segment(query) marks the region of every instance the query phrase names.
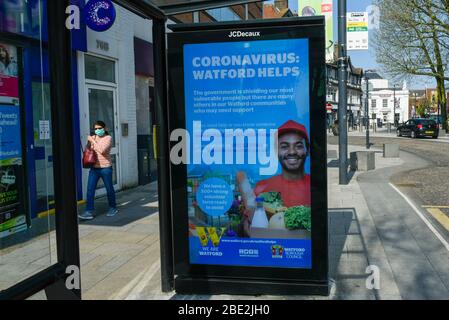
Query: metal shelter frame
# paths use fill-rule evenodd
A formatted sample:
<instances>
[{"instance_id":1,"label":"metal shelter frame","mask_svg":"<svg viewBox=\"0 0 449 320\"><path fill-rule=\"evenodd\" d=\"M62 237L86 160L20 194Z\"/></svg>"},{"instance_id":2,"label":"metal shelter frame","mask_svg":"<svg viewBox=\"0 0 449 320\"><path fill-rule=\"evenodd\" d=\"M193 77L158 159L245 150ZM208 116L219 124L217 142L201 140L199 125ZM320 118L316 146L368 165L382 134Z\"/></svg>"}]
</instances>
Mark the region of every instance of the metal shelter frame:
<instances>
[{"instance_id":1,"label":"metal shelter frame","mask_svg":"<svg viewBox=\"0 0 449 320\"><path fill-rule=\"evenodd\" d=\"M65 26L66 8L70 4L69 0L48 0L47 12L49 39L48 44L50 73L51 77L51 109L53 140L54 176L57 250L57 263L8 289L0 292L0 300L14 300L25 299L44 289L48 299L66 299L77 300L81 299L81 288L69 289L65 286L69 274L65 273L69 266L80 266L78 223L74 153L74 141L72 112L67 112L73 105L71 58L71 33ZM153 21L153 41L155 77L155 108L157 132L157 153L158 175L161 263L161 280L163 292L172 291L174 284L173 255L171 226L170 169L169 150L167 58L166 51L166 23L169 16L177 14L222 7L257 2L261 0L152 0L113 0L113 2L138 15Z\"/></svg>"}]
</instances>

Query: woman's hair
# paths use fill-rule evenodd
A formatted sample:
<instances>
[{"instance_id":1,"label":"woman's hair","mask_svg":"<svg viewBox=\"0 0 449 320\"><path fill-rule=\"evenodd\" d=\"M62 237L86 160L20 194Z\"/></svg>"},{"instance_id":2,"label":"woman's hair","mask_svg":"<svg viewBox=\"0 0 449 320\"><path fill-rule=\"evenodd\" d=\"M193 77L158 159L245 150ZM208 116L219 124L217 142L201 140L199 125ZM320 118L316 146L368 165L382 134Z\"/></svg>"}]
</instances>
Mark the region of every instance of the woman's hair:
<instances>
[{"instance_id":1,"label":"woman's hair","mask_svg":"<svg viewBox=\"0 0 449 320\"><path fill-rule=\"evenodd\" d=\"M97 121L93 124L93 129L95 129L95 126L101 126L102 128L106 128L106 124L102 121L99 120ZM104 132L106 133L104 134L109 135L109 132L107 131Z\"/></svg>"},{"instance_id":2,"label":"woman's hair","mask_svg":"<svg viewBox=\"0 0 449 320\"><path fill-rule=\"evenodd\" d=\"M10 63L11 61L10 56L8 51L5 46L0 45L0 50L4 50L6 54L6 57L4 59L0 58L0 60L5 66L6 68Z\"/></svg>"}]
</instances>

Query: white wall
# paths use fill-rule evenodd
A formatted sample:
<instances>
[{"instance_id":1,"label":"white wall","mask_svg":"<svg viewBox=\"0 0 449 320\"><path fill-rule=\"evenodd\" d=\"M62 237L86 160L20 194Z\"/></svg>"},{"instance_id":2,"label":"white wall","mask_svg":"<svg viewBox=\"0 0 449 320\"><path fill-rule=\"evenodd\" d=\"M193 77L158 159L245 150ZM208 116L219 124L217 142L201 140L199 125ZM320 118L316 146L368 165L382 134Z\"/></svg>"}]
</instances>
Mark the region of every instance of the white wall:
<instances>
[{"instance_id":1,"label":"white wall","mask_svg":"<svg viewBox=\"0 0 449 320\"><path fill-rule=\"evenodd\" d=\"M369 114L376 113L377 118L384 120L384 113L388 114L387 115L387 122L394 123L394 114L393 110L394 104L394 90L374 90L370 92L371 99L369 105ZM395 112L400 114L400 122L407 121L409 118L408 110L409 106L409 90L398 90L395 92L398 107ZM386 109L383 106L383 101L385 98L388 102ZM376 100L376 108L373 108L372 100Z\"/></svg>"},{"instance_id":2,"label":"white wall","mask_svg":"<svg viewBox=\"0 0 449 320\"><path fill-rule=\"evenodd\" d=\"M134 36L147 41L152 41L152 22L142 18L128 11L117 5L117 19L113 26L108 30L104 32L95 32L88 29L87 33L88 53L92 53L107 58L111 58L116 61L117 69L117 106L118 128L117 134L118 140L120 159L120 173L121 181L120 188L126 188L136 186L138 181L137 138L137 131L135 73L134 48ZM83 53L78 53L79 72L80 102L80 114L81 134L84 140L89 131L90 124L86 122L86 115L88 115L87 96L85 85ZM128 136L123 137L121 131L121 124L128 123ZM87 181L87 170L82 170L85 172L83 178L83 194L85 195L85 188ZM104 44L108 44L106 51Z\"/></svg>"}]
</instances>

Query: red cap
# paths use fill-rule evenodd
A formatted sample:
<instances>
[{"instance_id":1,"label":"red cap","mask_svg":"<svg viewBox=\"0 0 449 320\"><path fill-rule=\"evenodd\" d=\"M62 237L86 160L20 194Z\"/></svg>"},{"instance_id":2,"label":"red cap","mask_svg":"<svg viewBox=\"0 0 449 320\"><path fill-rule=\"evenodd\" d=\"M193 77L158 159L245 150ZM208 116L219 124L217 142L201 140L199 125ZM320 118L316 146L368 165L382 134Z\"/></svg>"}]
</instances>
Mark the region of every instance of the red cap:
<instances>
[{"instance_id":1,"label":"red cap","mask_svg":"<svg viewBox=\"0 0 449 320\"><path fill-rule=\"evenodd\" d=\"M284 134L290 132L295 132L297 133L306 139L306 143L308 148L309 146L309 140L306 128L302 125L292 120L288 121L278 128L278 137L279 137Z\"/></svg>"}]
</instances>

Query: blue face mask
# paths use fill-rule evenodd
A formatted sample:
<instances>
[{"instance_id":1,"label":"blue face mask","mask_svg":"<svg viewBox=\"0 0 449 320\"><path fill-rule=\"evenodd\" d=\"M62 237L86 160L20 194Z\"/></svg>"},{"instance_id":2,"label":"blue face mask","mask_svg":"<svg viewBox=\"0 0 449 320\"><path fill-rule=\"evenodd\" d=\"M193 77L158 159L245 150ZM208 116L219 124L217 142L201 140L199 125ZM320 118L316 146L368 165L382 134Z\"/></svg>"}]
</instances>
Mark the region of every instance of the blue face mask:
<instances>
[{"instance_id":1,"label":"blue face mask","mask_svg":"<svg viewBox=\"0 0 449 320\"><path fill-rule=\"evenodd\" d=\"M95 134L98 136L104 136L105 134L105 129L103 128L104 129L99 129L95 130Z\"/></svg>"}]
</instances>

